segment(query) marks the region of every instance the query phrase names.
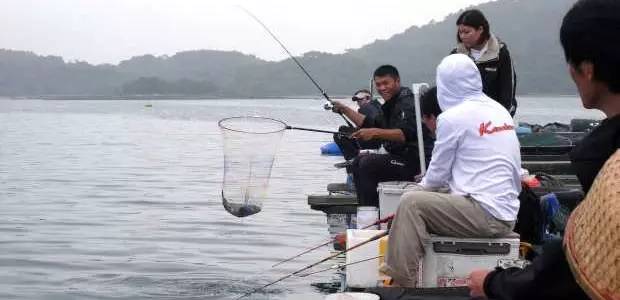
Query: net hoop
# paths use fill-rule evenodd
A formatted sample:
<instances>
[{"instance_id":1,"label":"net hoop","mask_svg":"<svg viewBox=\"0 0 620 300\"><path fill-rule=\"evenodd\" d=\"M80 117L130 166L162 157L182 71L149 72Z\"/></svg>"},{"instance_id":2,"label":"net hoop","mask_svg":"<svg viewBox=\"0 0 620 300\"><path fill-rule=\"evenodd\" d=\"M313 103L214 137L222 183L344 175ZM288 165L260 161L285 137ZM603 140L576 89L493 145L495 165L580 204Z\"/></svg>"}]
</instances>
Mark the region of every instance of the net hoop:
<instances>
[{"instance_id":1,"label":"net hoop","mask_svg":"<svg viewBox=\"0 0 620 300\"><path fill-rule=\"evenodd\" d=\"M236 117L230 117L222 119L218 121L218 126L222 129L230 131L251 134L269 134L278 133L283 131L287 129L287 124L280 120L275 119L266 117L256 116L238 116ZM233 124L225 124L230 123L239 120L244 120L242 119L251 120L258 120L269 121L276 124L282 125L283 128L259 132L257 131L243 130L245 129L234 128Z\"/></svg>"}]
</instances>

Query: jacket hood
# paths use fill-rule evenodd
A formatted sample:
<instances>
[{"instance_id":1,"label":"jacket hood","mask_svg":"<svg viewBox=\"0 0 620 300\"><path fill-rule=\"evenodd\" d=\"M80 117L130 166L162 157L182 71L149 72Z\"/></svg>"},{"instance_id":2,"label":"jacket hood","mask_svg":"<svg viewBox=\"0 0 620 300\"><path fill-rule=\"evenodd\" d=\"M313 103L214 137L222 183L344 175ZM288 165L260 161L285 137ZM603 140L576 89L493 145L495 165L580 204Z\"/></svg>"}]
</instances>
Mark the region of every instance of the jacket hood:
<instances>
[{"instance_id":1,"label":"jacket hood","mask_svg":"<svg viewBox=\"0 0 620 300\"><path fill-rule=\"evenodd\" d=\"M452 54L443 59L437 68L436 77L438 103L443 112L470 99L483 98L481 75L476 65L471 58L463 54Z\"/></svg>"}]
</instances>

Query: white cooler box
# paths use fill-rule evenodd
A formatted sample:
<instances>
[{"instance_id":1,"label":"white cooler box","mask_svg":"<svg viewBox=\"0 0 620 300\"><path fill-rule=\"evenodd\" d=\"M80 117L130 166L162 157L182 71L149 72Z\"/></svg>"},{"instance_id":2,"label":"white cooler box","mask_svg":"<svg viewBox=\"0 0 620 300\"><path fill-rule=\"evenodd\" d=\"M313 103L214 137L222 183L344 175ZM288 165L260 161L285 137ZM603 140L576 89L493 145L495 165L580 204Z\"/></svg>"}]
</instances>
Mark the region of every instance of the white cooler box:
<instances>
[{"instance_id":1,"label":"white cooler box","mask_svg":"<svg viewBox=\"0 0 620 300\"><path fill-rule=\"evenodd\" d=\"M471 271L478 269L492 269L498 266L508 266L519 265L519 249L520 241L518 235L514 234L508 237L491 239L481 238L473 238L469 239L446 237L431 235L431 239L424 243L425 255L419 266L418 279L418 287L425 288L466 286L468 277Z\"/></svg>"},{"instance_id":2,"label":"white cooler box","mask_svg":"<svg viewBox=\"0 0 620 300\"><path fill-rule=\"evenodd\" d=\"M400 203L400 197L408 188L412 188L417 185L413 182L401 181L392 181L388 182L383 182L379 183L377 189L379 197L379 210L380 220L390 215L395 213ZM381 229L387 229L387 223L381 224Z\"/></svg>"}]
</instances>

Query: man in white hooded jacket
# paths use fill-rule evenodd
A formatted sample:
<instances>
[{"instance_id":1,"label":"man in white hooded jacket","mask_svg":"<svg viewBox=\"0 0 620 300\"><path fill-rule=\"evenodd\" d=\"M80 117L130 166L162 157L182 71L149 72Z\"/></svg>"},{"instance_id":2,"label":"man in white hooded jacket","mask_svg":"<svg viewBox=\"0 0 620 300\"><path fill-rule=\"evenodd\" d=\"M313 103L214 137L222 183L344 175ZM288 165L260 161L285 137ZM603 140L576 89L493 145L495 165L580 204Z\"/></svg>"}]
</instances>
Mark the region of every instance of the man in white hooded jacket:
<instances>
[{"instance_id":1,"label":"man in white hooded jacket","mask_svg":"<svg viewBox=\"0 0 620 300\"><path fill-rule=\"evenodd\" d=\"M483 93L481 77L477 68L470 58L462 54L453 54L443 59L437 69L437 98L442 112L437 118L436 139L430 165L420 184L423 191L408 192L403 195L390 231L386 261L381 270L394 279L395 284L406 287L415 287L417 283L418 264L424 254L423 241L430 238L429 233L455 237L499 237L508 235L513 229L519 207L520 179L520 150L512 119L506 109ZM447 194L431 192L445 186L451 191Z\"/></svg>"}]
</instances>

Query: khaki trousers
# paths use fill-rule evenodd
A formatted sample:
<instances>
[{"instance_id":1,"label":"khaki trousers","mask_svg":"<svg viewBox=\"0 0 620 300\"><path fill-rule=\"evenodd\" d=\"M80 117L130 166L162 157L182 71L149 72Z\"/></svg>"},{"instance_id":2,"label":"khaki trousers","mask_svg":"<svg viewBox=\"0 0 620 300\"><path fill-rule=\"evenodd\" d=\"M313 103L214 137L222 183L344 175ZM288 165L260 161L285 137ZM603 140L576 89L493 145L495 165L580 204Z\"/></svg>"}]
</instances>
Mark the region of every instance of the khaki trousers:
<instances>
[{"instance_id":1,"label":"khaki trousers","mask_svg":"<svg viewBox=\"0 0 620 300\"><path fill-rule=\"evenodd\" d=\"M453 237L466 238L483 238L502 237L508 235L514 227L514 222L498 220L481 207L478 202L470 198L442 193L423 191L411 191L402 195L401 201L390 229L386 261L381 271L392 277L397 284L404 287L416 287L418 265L424 254L423 241L430 239L430 234Z\"/></svg>"}]
</instances>

